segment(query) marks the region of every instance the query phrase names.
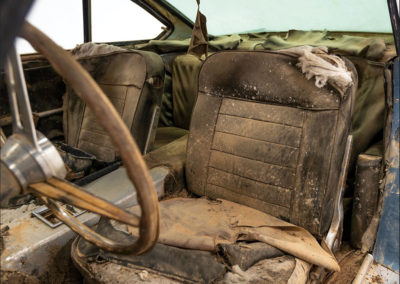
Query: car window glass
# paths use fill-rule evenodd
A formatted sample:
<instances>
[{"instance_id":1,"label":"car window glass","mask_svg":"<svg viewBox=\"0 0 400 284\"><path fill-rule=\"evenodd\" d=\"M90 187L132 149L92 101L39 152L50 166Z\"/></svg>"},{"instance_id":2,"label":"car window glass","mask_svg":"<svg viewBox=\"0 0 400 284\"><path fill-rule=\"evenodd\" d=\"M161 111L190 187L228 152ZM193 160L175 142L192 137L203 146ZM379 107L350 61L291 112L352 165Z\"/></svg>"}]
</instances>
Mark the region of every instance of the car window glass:
<instances>
[{"instance_id":1,"label":"car window glass","mask_svg":"<svg viewBox=\"0 0 400 284\"><path fill-rule=\"evenodd\" d=\"M83 43L83 25L82 2L81 0L35 0L27 16L27 20L41 30L62 47L66 49L74 48L76 44ZM30 53L35 52L28 42L18 38L17 47L19 53Z\"/></svg>"},{"instance_id":2,"label":"car window glass","mask_svg":"<svg viewBox=\"0 0 400 284\"><path fill-rule=\"evenodd\" d=\"M130 0L115 0L111 1L107 0L92 0L92 40L95 42L111 42L150 39L154 38L161 33L163 24L145 10Z\"/></svg>"},{"instance_id":3,"label":"car window glass","mask_svg":"<svg viewBox=\"0 0 400 284\"><path fill-rule=\"evenodd\" d=\"M142 8L130 0L92 0L92 40L95 42L106 42L125 41L154 38L162 32L163 24ZM40 29L58 44L65 49L72 49L78 44L83 43L83 15L82 0L36 0L33 5L27 16L27 20ZM17 43L18 52L22 54L35 52L28 42L18 38Z\"/></svg>"},{"instance_id":4,"label":"car window glass","mask_svg":"<svg viewBox=\"0 0 400 284\"><path fill-rule=\"evenodd\" d=\"M387 1L381 0L308 0L303 1L283 0L237 0L233 1L227 0L201 0L200 8L202 13L206 15L208 32L213 35L219 35L237 33L259 32L270 31L287 31L291 29L304 30L354 31L363 32L391 32L391 25L388 10ZM164 0L172 5L192 21L195 21L197 7L196 1L170 0Z\"/></svg>"}]
</instances>

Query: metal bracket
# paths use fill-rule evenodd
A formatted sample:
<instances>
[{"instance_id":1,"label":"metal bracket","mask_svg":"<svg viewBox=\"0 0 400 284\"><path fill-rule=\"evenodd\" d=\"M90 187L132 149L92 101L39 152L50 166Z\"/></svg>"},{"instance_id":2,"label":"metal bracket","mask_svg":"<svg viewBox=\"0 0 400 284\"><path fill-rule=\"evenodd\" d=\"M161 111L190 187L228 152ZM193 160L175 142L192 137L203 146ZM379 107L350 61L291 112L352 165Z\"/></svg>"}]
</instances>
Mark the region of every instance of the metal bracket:
<instances>
[{"instance_id":1,"label":"metal bracket","mask_svg":"<svg viewBox=\"0 0 400 284\"><path fill-rule=\"evenodd\" d=\"M158 125L160 113L160 108L159 106L155 106L153 109L148 135L146 141L145 148L144 146L143 154L145 154L150 151L153 145L155 139L157 127Z\"/></svg>"},{"instance_id":2,"label":"metal bracket","mask_svg":"<svg viewBox=\"0 0 400 284\"><path fill-rule=\"evenodd\" d=\"M56 217L52 211L47 207L46 206L42 206L32 211L32 215L36 217L47 225L52 228L55 228L63 224L63 222L56 218ZM81 215L87 211L85 210L80 210L72 206L66 204L65 208L73 217L77 217Z\"/></svg>"}]
</instances>

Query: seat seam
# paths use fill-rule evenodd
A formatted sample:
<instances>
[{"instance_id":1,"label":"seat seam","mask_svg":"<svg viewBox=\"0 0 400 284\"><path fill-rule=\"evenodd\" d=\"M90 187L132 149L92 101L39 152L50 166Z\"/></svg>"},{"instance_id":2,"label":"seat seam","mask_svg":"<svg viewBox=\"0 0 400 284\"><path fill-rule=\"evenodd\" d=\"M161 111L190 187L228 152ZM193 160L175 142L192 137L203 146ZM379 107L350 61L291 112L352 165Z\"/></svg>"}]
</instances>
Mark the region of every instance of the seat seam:
<instances>
[{"instance_id":1,"label":"seat seam","mask_svg":"<svg viewBox=\"0 0 400 284\"><path fill-rule=\"evenodd\" d=\"M253 178L244 176L228 171L227 170L218 168L214 166L208 166L208 168L211 168L222 171L226 173L228 173L239 177L244 178L251 180L255 182L258 182L267 185L277 187L288 190L293 191L294 189L288 187L288 188L281 186L272 184L262 181L257 180ZM207 179L208 181L208 177L207 175Z\"/></svg>"},{"instance_id":2,"label":"seat seam","mask_svg":"<svg viewBox=\"0 0 400 284\"><path fill-rule=\"evenodd\" d=\"M296 167L292 168L292 167L285 166L271 163L262 161L255 159L251 158L236 154L227 152L220 150L212 148L209 150L219 152L221 153L228 154L233 156L242 158L247 159L253 161L260 162L264 164L276 167L284 168L292 170L297 170L296 169ZM295 172L297 171L293 171Z\"/></svg>"},{"instance_id":3,"label":"seat seam","mask_svg":"<svg viewBox=\"0 0 400 284\"><path fill-rule=\"evenodd\" d=\"M207 196L207 182L209 174L209 170L210 164L212 147L214 140L216 128L222 105L223 101L223 98L219 98L220 102L219 103L218 111L216 117L215 123L214 124L213 131L210 143L210 147L208 150L209 156L208 154L207 171L205 179L206 183L205 183L203 191L204 191L204 195ZM200 75L200 72L199 73Z\"/></svg>"},{"instance_id":4,"label":"seat seam","mask_svg":"<svg viewBox=\"0 0 400 284\"><path fill-rule=\"evenodd\" d=\"M233 190L235 193L252 198L258 200L263 201L263 202L271 204L282 207L289 209L291 208L281 204L279 204L269 201L264 200L240 193L240 191L237 191ZM227 188L220 185L215 184L210 182L207 182L207 184L220 187L221 188L228 190L226 191L231 191L231 190Z\"/></svg>"},{"instance_id":5,"label":"seat seam","mask_svg":"<svg viewBox=\"0 0 400 284\"><path fill-rule=\"evenodd\" d=\"M232 114L220 113L223 115L234 117L236 117L246 119L252 120L259 121L267 123L279 125L283 126L296 128L300 129L303 127L299 126L296 126L288 124L276 122L269 121L260 119L247 117Z\"/></svg>"},{"instance_id":6,"label":"seat seam","mask_svg":"<svg viewBox=\"0 0 400 284\"><path fill-rule=\"evenodd\" d=\"M255 138L242 135L228 132L224 131L216 130L215 132L227 134L232 135L249 139L258 141L272 144L282 146L288 147L294 149L300 149L300 146L298 147L284 144L268 141Z\"/></svg>"}]
</instances>

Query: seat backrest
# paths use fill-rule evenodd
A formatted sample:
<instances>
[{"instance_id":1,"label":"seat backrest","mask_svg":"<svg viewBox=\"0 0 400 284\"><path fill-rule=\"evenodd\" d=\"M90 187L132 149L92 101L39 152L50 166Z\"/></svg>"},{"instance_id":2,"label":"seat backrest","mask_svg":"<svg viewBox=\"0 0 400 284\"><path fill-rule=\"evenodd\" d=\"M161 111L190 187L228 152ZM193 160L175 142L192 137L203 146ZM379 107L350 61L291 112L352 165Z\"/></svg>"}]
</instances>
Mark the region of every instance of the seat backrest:
<instances>
[{"instance_id":1,"label":"seat backrest","mask_svg":"<svg viewBox=\"0 0 400 284\"><path fill-rule=\"evenodd\" d=\"M349 133L357 79L354 67L349 61L345 60L348 69L352 71L354 83L343 96L329 85L318 89L314 83L314 79L307 80L296 65L297 58L282 53L263 51L258 52L232 51L218 53L209 57L204 63L199 76L199 90L192 116L188 143L186 173L188 189L196 194L216 198L222 198L252 207L308 229L313 234L321 238L327 231L333 215L334 202L338 187L338 180L347 137Z\"/></svg>"},{"instance_id":2,"label":"seat backrest","mask_svg":"<svg viewBox=\"0 0 400 284\"><path fill-rule=\"evenodd\" d=\"M159 110L163 90L164 70L164 65L160 56L152 52L136 51L119 51L106 54L85 57L78 60L82 66L86 69L106 94L131 132L142 152L150 139L149 134L153 125L152 121L156 118L155 125L157 125L158 117L154 117ZM96 156L98 160L109 162L114 161L117 155L108 135L97 122L93 114L68 86L64 103L64 130L67 144L76 147Z\"/></svg>"}]
</instances>

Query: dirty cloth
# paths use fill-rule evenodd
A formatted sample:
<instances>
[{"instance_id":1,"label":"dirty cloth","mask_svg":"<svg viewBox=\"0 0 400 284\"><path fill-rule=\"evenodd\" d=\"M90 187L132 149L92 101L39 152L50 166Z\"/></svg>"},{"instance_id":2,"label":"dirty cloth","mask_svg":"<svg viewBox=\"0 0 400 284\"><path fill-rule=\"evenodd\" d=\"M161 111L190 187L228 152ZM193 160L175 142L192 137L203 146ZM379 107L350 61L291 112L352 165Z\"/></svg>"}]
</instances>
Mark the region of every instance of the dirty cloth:
<instances>
[{"instance_id":1,"label":"dirty cloth","mask_svg":"<svg viewBox=\"0 0 400 284\"><path fill-rule=\"evenodd\" d=\"M208 51L208 35L206 23L206 16L201 13L200 10L199 6L200 4L200 0L197 0L197 13L196 18L192 32L192 35L190 43L188 50L188 54L191 54L199 58L204 54L206 58L207 57Z\"/></svg>"},{"instance_id":2,"label":"dirty cloth","mask_svg":"<svg viewBox=\"0 0 400 284\"><path fill-rule=\"evenodd\" d=\"M256 241L264 242L303 260L330 270L339 271L340 267L332 253L325 251L308 231L267 214L243 205L220 199L212 201L206 199L176 198L160 202L160 212L161 220L159 242L164 244L182 248L216 252L218 244L232 244L239 240ZM129 232L137 236L138 228L128 227ZM130 209L135 214L139 214L140 208L136 206Z\"/></svg>"},{"instance_id":3,"label":"dirty cloth","mask_svg":"<svg viewBox=\"0 0 400 284\"><path fill-rule=\"evenodd\" d=\"M73 50L71 50L72 55L77 59L90 56L106 54L111 53L117 51L122 51L127 49L125 49L117 46L106 44L97 44L92 42L88 42L76 46Z\"/></svg>"},{"instance_id":4,"label":"dirty cloth","mask_svg":"<svg viewBox=\"0 0 400 284\"><path fill-rule=\"evenodd\" d=\"M339 56L328 54L328 48L324 46L316 47L306 45L282 50L280 52L298 57L298 61L297 65L308 80L314 77L315 79L315 86L319 88L323 87L328 83L338 91L343 97L348 87L352 86L353 80L351 72L347 69L344 61Z\"/></svg>"}]
</instances>

